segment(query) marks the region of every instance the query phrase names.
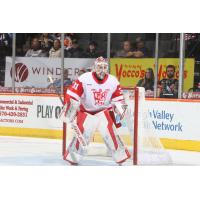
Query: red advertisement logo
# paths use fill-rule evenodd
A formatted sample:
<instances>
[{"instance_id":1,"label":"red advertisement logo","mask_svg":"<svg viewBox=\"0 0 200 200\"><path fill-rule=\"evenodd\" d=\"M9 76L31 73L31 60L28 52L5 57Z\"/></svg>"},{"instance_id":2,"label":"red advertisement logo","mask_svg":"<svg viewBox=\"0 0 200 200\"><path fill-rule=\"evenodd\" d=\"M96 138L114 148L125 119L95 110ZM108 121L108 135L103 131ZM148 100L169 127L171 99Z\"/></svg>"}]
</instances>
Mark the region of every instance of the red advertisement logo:
<instances>
[{"instance_id":1,"label":"red advertisement logo","mask_svg":"<svg viewBox=\"0 0 200 200\"><path fill-rule=\"evenodd\" d=\"M22 63L16 63L15 66L15 81L18 82L22 82L26 80L28 76L29 72L28 73L28 69L26 65ZM10 74L12 78L12 69L11 67Z\"/></svg>"}]
</instances>

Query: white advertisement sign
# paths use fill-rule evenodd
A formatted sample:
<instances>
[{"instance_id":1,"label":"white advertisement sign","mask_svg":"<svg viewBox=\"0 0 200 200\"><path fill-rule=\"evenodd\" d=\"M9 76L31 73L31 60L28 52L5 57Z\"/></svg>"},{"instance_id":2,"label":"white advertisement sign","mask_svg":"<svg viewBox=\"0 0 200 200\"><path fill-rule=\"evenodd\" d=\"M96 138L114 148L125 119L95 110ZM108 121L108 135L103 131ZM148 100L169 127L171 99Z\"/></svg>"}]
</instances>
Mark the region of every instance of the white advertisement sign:
<instances>
[{"instance_id":1,"label":"white advertisement sign","mask_svg":"<svg viewBox=\"0 0 200 200\"><path fill-rule=\"evenodd\" d=\"M199 118L200 108L200 102L187 102L181 101L183 102L167 101L147 101L149 106L149 113L151 118L153 129L153 130L159 137L164 138L170 138L186 140L200 140Z\"/></svg>"},{"instance_id":2,"label":"white advertisement sign","mask_svg":"<svg viewBox=\"0 0 200 200\"><path fill-rule=\"evenodd\" d=\"M61 120L58 117L61 110L62 109L62 105L58 97L48 96L44 97L38 96L26 96L4 95L0 95L0 127L6 127L29 128L46 129L55 130L61 130L63 125Z\"/></svg>"},{"instance_id":3,"label":"white advertisement sign","mask_svg":"<svg viewBox=\"0 0 200 200\"><path fill-rule=\"evenodd\" d=\"M10 95L0 95L0 127L9 127L32 128L41 129L58 130L62 130L62 121L58 117L59 114L62 108L62 105L58 97L49 95L50 96L22 95L24 96ZM200 109L200 102L186 102L164 101L160 101L148 100L148 109L150 118L152 123L153 133L157 134L160 138L165 138L183 140L193 140L200 141L199 117ZM127 128L125 123L123 123L123 126L119 132L128 134Z\"/></svg>"},{"instance_id":4,"label":"white advertisement sign","mask_svg":"<svg viewBox=\"0 0 200 200\"><path fill-rule=\"evenodd\" d=\"M15 87L26 87L24 86L33 87L37 87L41 88L42 87L46 87L50 84L48 76L50 76L54 79L60 79L61 77L61 59L59 58L50 58L32 57L34 58L26 57L16 57L15 66ZM76 58L65 58L64 61L64 68L68 68L68 75L71 80L73 80L77 79L78 75L80 69L85 68L91 68L94 62L94 59ZM11 87L12 85L12 58L10 57L6 57L5 83L5 87Z\"/></svg>"},{"instance_id":5,"label":"white advertisement sign","mask_svg":"<svg viewBox=\"0 0 200 200\"><path fill-rule=\"evenodd\" d=\"M178 101L180 102L172 101L165 101L147 100L148 108L149 115L151 124L152 132L156 134L160 138L164 138L182 140L195 140L200 141L199 117L200 109L200 101L198 102L190 102ZM127 126L125 121L122 121L122 128L120 128L120 134L127 134L128 132Z\"/></svg>"}]
</instances>

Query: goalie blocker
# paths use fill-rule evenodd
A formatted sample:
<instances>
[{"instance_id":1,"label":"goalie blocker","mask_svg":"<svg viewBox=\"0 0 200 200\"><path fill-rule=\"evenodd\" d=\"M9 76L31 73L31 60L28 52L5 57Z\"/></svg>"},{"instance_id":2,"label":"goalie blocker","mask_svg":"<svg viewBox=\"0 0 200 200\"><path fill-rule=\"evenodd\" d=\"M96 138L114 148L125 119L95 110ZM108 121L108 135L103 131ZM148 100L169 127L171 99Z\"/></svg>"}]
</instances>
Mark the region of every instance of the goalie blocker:
<instances>
[{"instance_id":1,"label":"goalie blocker","mask_svg":"<svg viewBox=\"0 0 200 200\"><path fill-rule=\"evenodd\" d=\"M124 100L119 83L115 77L107 73L108 65L104 58L101 57L96 59L94 66L94 71L86 73L80 76L72 85L67 91L68 101L66 101L71 103L64 108L67 108L66 113L67 118L71 119L75 116L71 116L70 113L77 113L76 114L73 123L76 124L88 146L91 139L92 134L97 130L101 133L103 139L113 158L116 163L122 163L132 156L130 154L122 141L117 132L117 128L120 124L116 124L113 112L114 111L123 118L124 114L126 110L126 105L124 104ZM78 164L85 154L86 154L87 150L80 142L75 134L67 149L64 153L63 158L67 161L72 164ZM74 102L70 100L73 99L78 102L80 102L80 107L78 108L73 106Z\"/></svg>"}]
</instances>

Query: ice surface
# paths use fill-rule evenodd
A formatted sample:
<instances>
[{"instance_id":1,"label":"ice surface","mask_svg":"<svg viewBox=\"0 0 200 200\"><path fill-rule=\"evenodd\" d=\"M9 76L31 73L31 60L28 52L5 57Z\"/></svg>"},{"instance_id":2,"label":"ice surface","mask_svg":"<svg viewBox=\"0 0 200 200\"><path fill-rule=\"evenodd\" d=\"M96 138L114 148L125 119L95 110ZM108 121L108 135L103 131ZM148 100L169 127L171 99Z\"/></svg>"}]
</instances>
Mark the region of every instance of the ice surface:
<instances>
[{"instance_id":1,"label":"ice surface","mask_svg":"<svg viewBox=\"0 0 200 200\"><path fill-rule=\"evenodd\" d=\"M3 166L7 165L12 166L66 166L69 164L63 160L61 155L62 149L62 142L61 140L37 138L13 137L5 136L0 136L0 165ZM200 152L187 151L177 150L168 150L172 159L174 165L200 165ZM117 164L113 161L111 157L99 156L86 156L79 165L84 166L116 166ZM122 165L132 165L132 160L129 160ZM101 144L92 143L93 147L100 148Z\"/></svg>"}]
</instances>

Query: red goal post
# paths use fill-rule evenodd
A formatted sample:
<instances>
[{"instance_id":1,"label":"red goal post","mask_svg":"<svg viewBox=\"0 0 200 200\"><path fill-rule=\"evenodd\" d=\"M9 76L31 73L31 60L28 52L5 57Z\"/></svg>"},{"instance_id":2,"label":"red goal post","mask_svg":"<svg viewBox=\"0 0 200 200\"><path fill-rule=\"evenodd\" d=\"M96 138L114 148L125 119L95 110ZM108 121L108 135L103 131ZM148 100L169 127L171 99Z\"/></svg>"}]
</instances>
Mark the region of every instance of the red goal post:
<instances>
[{"instance_id":1,"label":"red goal post","mask_svg":"<svg viewBox=\"0 0 200 200\"><path fill-rule=\"evenodd\" d=\"M133 165L137 165L138 163L138 114L139 98L139 89L136 87L122 87L122 90L125 91L127 90L128 91L128 95L125 98L126 103L129 100L133 100L134 113L133 120L134 128L133 133L132 150Z\"/></svg>"}]
</instances>

